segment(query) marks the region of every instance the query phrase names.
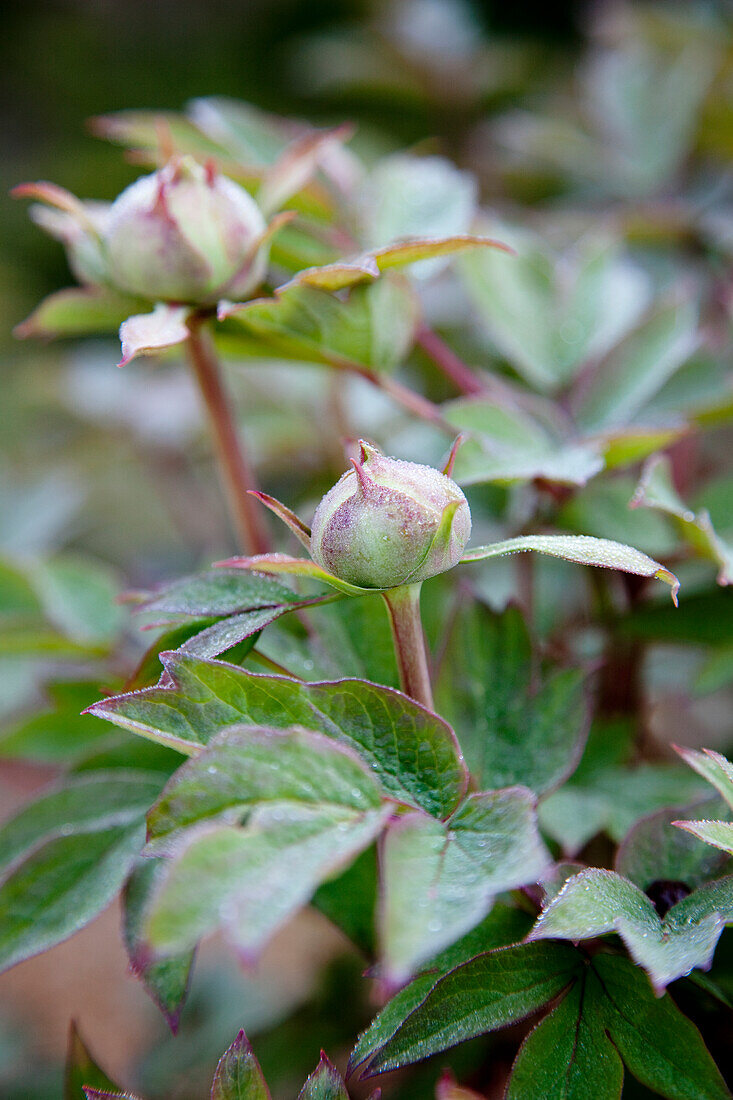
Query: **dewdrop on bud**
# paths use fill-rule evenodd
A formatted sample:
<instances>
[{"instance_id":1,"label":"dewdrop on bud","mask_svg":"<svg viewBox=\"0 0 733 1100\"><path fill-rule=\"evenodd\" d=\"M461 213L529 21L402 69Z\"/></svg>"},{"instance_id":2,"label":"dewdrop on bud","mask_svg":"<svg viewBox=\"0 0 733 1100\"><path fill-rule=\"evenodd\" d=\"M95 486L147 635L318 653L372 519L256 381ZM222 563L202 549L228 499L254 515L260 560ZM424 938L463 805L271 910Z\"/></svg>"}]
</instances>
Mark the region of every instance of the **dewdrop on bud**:
<instances>
[{"instance_id":1,"label":"dewdrop on bud","mask_svg":"<svg viewBox=\"0 0 733 1100\"><path fill-rule=\"evenodd\" d=\"M110 278L118 288L150 300L211 305L223 296L236 300L245 297L263 278L266 260L256 247L265 229L265 219L251 196L239 185L189 157L177 157L168 162L163 168L134 182L113 203L106 220L103 238Z\"/></svg>"},{"instance_id":2,"label":"dewdrop on bud","mask_svg":"<svg viewBox=\"0 0 733 1100\"><path fill-rule=\"evenodd\" d=\"M343 580L365 588L386 589L420 582L457 565L470 535L471 525L470 510L463 492L449 477L430 467L387 457L362 441L360 457L321 501L314 515L311 534L311 555L316 563Z\"/></svg>"}]
</instances>

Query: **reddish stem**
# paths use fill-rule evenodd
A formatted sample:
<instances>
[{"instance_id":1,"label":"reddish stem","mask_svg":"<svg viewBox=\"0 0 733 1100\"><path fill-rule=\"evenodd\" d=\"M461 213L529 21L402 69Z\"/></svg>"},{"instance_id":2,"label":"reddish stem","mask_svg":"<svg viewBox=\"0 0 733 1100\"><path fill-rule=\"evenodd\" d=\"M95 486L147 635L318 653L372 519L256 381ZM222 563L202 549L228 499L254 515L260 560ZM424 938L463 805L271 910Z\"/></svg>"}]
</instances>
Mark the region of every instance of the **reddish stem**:
<instances>
[{"instance_id":1,"label":"reddish stem","mask_svg":"<svg viewBox=\"0 0 733 1100\"><path fill-rule=\"evenodd\" d=\"M381 592L388 610L399 671L401 688L407 694L430 710L434 708L424 635L419 608L421 583L399 587Z\"/></svg>"},{"instance_id":2,"label":"reddish stem","mask_svg":"<svg viewBox=\"0 0 733 1100\"><path fill-rule=\"evenodd\" d=\"M235 529L242 549L249 555L267 553L270 547L260 508L248 491L257 487L243 444L235 426L229 399L225 391L218 362L211 346L197 325L192 327L187 341L190 361L208 413L220 474Z\"/></svg>"},{"instance_id":3,"label":"reddish stem","mask_svg":"<svg viewBox=\"0 0 733 1100\"><path fill-rule=\"evenodd\" d=\"M436 333L426 326L421 326L418 330L416 337L416 342L440 370L455 386L462 393L473 396L486 394L487 388L468 365L456 355L453 351Z\"/></svg>"}]
</instances>

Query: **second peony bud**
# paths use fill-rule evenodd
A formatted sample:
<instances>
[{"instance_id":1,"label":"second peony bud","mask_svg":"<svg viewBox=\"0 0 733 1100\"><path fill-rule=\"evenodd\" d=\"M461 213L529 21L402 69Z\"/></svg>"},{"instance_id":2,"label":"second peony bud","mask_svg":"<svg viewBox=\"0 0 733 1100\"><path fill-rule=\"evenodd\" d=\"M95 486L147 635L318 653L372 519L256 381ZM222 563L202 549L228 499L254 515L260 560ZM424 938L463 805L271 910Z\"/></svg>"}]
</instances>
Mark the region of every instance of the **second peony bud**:
<instances>
[{"instance_id":1,"label":"second peony bud","mask_svg":"<svg viewBox=\"0 0 733 1100\"><path fill-rule=\"evenodd\" d=\"M344 581L366 588L383 589L421 582L458 564L470 535L471 519L468 503L462 491L451 478L430 467L386 457L368 444L362 443L360 457L321 501L312 520L311 554L315 562Z\"/></svg>"},{"instance_id":2,"label":"second peony bud","mask_svg":"<svg viewBox=\"0 0 733 1100\"><path fill-rule=\"evenodd\" d=\"M210 305L223 297L241 299L257 286L264 274L265 258L257 251L266 223L253 198L236 183L188 157L175 158L158 171L137 180L120 195L109 210L102 233L111 281L122 290L151 300Z\"/></svg>"}]
</instances>

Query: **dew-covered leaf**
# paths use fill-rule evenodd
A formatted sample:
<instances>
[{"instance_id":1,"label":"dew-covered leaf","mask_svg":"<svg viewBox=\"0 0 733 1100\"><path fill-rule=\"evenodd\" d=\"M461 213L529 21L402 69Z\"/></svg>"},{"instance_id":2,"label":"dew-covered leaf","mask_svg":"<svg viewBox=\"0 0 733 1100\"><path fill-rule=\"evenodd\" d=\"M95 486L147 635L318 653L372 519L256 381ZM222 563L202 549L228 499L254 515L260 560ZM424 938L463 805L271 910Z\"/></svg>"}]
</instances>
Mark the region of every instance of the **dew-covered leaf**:
<instances>
[{"instance_id":1,"label":"dew-covered leaf","mask_svg":"<svg viewBox=\"0 0 733 1100\"><path fill-rule=\"evenodd\" d=\"M374 770L387 795L440 816L448 816L455 808L465 788L465 771L454 735L447 724L399 692L356 680L308 684L277 676L254 674L226 663L170 654L164 658L171 685L113 697L92 706L91 713L193 756L223 728L237 723L282 728L297 724L330 737L355 749Z\"/></svg>"},{"instance_id":2,"label":"dew-covered leaf","mask_svg":"<svg viewBox=\"0 0 733 1100\"><path fill-rule=\"evenodd\" d=\"M380 934L384 975L391 984L400 985L424 962L465 934L487 914L497 893L538 881L550 860L537 831L534 798L527 789L516 787L470 795L445 825L417 812L394 820L383 840L381 863L382 900L380 918Z\"/></svg>"},{"instance_id":3,"label":"dew-covered leaf","mask_svg":"<svg viewBox=\"0 0 733 1100\"><path fill-rule=\"evenodd\" d=\"M733 919L733 879L727 878L705 885L671 907L661 921L649 898L635 885L614 872L600 869L588 869L571 878L543 911L528 939L565 938L576 941L614 932L621 936L635 962L646 970L656 990L663 990L666 985L697 967L708 969L722 928Z\"/></svg>"},{"instance_id":4,"label":"dew-covered leaf","mask_svg":"<svg viewBox=\"0 0 733 1100\"><path fill-rule=\"evenodd\" d=\"M418 1061L473 1037L527 1017L560 993L576 976L582 964L580 954L570 944L549 943L519 945L487 952L452 970L438 982L425 998L369 1060L365 1075L383 1072Z\"/></svg>"},{"instance_id":5,"label":"dew-covered leaf","mask_svg":"<svg viewBox=\"0 0 733 1100\"><path fill-rule=\"evenodd\" d=\"M298 1100L350 1100L342 1077L323 1052L319 1064L316 1069L308 1078L298 1096Z\"/></svg>"},{"instance_id":6,"label":"dew-covered leaf","mask_svg":"<svg viewBox=\"0 0 733 1100\"><path fill-rule=\"evenodd\" d=\"M393 996L360 1036L350 1060L350 1071L367 1061L390 1038L445 974L480 954L519 942L530 929L532 922L528 914L498 902L484 920L469 932L438 955L427 961L417 976Z\"/></svg>"},{"instance_id":7,"label":"dew-covered leaf","mask_svg":"<svg viewBox=\"0 0 733 1100\"><path fill-rule=\"evenodd\" d=\"M629 831L617 852L614 869L645 891L655 883L678 883L689 891L714 877L721 869L725 857L682 830L670 828L672 824L678 824L679 811L666 809L644 817ZM694 806L695 811L718 813L725 807L718 798ZM730 826L732 843L733 839L733 826Z\"/></svg>"},{"instance_id":8,"label":"dew-covered leaf","mask_svg":"<svg viewBox=\"0 0 733 1100\"><path fill-rule=\"evenodd\" d=\"M219 733L201 754L181 766L173 775L148 815L148 850L167 848L180 831L213 818L234 823L251 807L265 803L285 802L309 806L336 806L363 812L380 807L380 789L374 772L365 765L354 751L326 736L297 727L282 729L234 726Z\"/></svg>"},{"instance_id":9,"label":"dew-covered leaf","mask_svg":"<svg viewBox=\"0 0 733 1100\"><path fill-rule=\"evenodd\" d=\"M523 1043L514 1064L506 1095L507 1100L581 1100L591 1096L596 1100L620 1100L624 1076L623 1064L616 1049L606 1033L602 1007L604 997L603 990L593 970L589 968L560 1002L529 1034Z\"/></svg>"},{"instance_id":10,"label":"dew-covered leaf","mask_svg":"<svg viewBox=\"0 0 733 1100\"><path fill-rule=\"evenodd\" d=\"M339 807L312 807L281 803L259 808L251 815L246 829L223 825L194 830L170 864L163 882L153 898L147 914L146 931L150 946L166 955L192 949L201 938L220 928L243 957L250 958L257 954L276 930L310 898L318 885L370 844L383 826L388 809L360 812Z\"/></svg>"},{"instance_id":11,"label":"dew-covered leaf","mask_svg":"<svg viewBox=\"0 0 733 1100\"><path fill-rule=\"evenodd\" d=\"M660 579L671 586L672 599L676 604L679 582L675 575L659 563L634 548L611 540L582 535L534 535L518 537L482 547L468 549L461 561L468 562L515 553L533 551L547 554L580 564L619 570L650 578Z\"/></svg>"},{"instance_id":12,"label":"dew-covered leaf","mask_svg":"<svg viewBox=\"0 0 733 1100\"><path fill-rule=\"evenodd\" d=\"M733 823L719 820L704 820L682 821L677 820L672 823L701 841L733 856Z\"/></svg>"},{"instance_id":13,"label":"dew-covered leaf","mask_svg":"<svg viewBox=\"0 0 733 1100\"><path fill-rule=\"evenodd\" d=\"M687 507L679 496L673 484L671 466L668 457L658 454L647 463L631 502L631 507L643 507L653 509L673 518L685 539L697 553L713 561L718 567L718 583L722 585L733 584L733 546L716 532L708 512L705 508L696 513Z\"/></svg>"}]
</instances>

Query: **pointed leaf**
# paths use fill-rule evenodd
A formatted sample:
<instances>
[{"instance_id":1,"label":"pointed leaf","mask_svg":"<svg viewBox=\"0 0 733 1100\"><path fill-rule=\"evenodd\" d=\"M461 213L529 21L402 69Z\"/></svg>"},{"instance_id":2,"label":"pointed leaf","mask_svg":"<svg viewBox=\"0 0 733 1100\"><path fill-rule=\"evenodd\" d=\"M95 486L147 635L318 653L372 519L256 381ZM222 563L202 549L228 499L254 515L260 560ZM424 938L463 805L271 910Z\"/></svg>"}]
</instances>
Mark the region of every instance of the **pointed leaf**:
<instances>
[{"instance_id":1,"label":"pointed leaf","mask_svg":"<svg viewBox=\"0 0 733 1100\"><path fill-rule=\"evenodd\" d=\"M202 937L220 928L243 957L250 959L258 953L280 926L310 899L318 884L366 848L380 831L389 812L387 808L362 813L337 807L322 808L276 803L253 813L246 829L224 826L210 826L195 831L170 863L166 875L149 908L146 926L149 945L165 954L191 950Z\"/></svg>"},{"instance_id":2,"label":"pointed leaf","mask_svg":"<svg viewBox=\"0 0 733 1100\"><path fill-rule=\"evenodd\" d=\"M211 1091L211 1100L270 1100L270 1093L250 1044L243 1030L240 1030L235 1040L221 1058L214 1074Z\"/></svg>"},{"instance_id":3,"label":"pointed leaf","mask_svg":"<svg viewBox=\"0 0 733 1100\"><path fill-rule=\"evenodd\" d=\"M567 943L521 945L487 952L452 970L438 982L429 994L371 1059L363 1076L369 1076L416 1062L475 1036L525 1018L550 1001L574 980L582 965L581 955Z\"/></svg>"},{"instance_id":4,"label":"pointed leaf","mask_svg":"<svg viewBox=\"0 0 733 1100\"><path fill-rule=\"evenodd\" d=\"M650 899L630 882L612 871L589 869L571 878L543 911L528 938L532 940L561 937L577 941L615 931L621 936L635 962L646 969L656 990L661 991L666 985L697 967L708 969L721 931L727 922L733 921L733 880L725 879L704 886L673 906L661 921Z\"/></svg>"},{"instance_id":5,"label":"pointed leaf","mask_svg":"<svg viewBox=\"0 0 733 1100\"><path fill-rule=\"evenodd\" d=\"M63 1100L84 1100L83 1086L87 1084L91 1089L116 1091L117 1087L100 1067L95 1064L80 1035L75 1022L70 1024L65 1068Z\"/></svg>"},{"instance_id":6,"label":"pointed leaf","mask_svg":"<svg viewBox=\"0 0 733 1100\"><path fill-rule=\"evenodd\" d=\"M553 1011L531 1031L524 1041L514 1064L505 1100L583 1100L591 1096L596 1100L620 1100L624 1074L621 1058L606 1034L604 1018L598 1007L603 1001L603 990L594 972L590 970L581 977Z\"/></svg>"},{"instance_id":7,"label":"pointed leaf","mask_svg":"<svg viewBox=\"0 0 733 1100\"><path fill-rule=\"evenodd\" d=\"M563 535L547 536L537 535L516 538L466 551L462 561L467 562L520 552L536 551L582 564L619 570L646 577L659 579L670 585L673 602L677 604L677 593L680 587L678 579L669 570L638 550L611 540L582 535L577 536Z\"/></svg>"},{"instance_id":8,"label":"pointed leaf","mask_svg":"<svg viewBox=\"0 0 733 1100\"><path fill-rule=\"evenodd\" d=\"M605 954L594 957L593 966L605 993L602 1010L608 1035L630 1071L641 1083L670 1100L727 1100L731 1094L709 1054L695 1025L679 1011L669 995L655 997L649 984L638 969L621 957Z\"/></svg>"},{"instance_id":9,"label":"pointed leaf","mask_svg":"<svg viewBox=\"0 0 733 1100\"><path fill-rule=\"evenodd\" d=\"M21 338L31 337L38 338L73 337L104 334L117 332L124 321L140 306L134 299L125 298L105 288L95 287L72 287L51 294L40 303L27 319L15 327L14 334Z\"/></svg>"},{"instance_id":10,"label":"pointed leaf","mask_svg":"<svg viewBox=\"0 0 733 1100\"><path fill-rule=\"evenodd\" d=\"M696 820L692 821L674 821L673 824L707 844L733 855L733 823L724 821L706 820Z\"/></svg>"},{"instance_id":11,"label":"pointed leaf","mask_svg":"<svg viewBox=\"0 0 733 1100\"><path fill-rule=\"evenodd\" d=\"M342 1078L336 1069L322 1051L319 1064L315 1071L309 1076L303 1088L299 1094L298 1100L349 1100L348 1094Z\"/></svg>"},{"instance_id":12,"label":"pointed leaf","mask_svg":"<svg viewBox=\"0 0 733 1100\"><path fill-rule=\"evenodd\" d=\"M281 676L258 675L224 663L168 654L164 659L171 687L145 689L105 700L89 708L93 714L190 755L196 755L221 728L237 723L285 727L297 724L324 734L353 748L374 769L387 795L440 816L448 816L455 808L465 788L465 771L452 730L440 719L397 691L356 680L305 684Z\"/></svg>"},{"instance_id":13,"label":"pointed leaf","mask_svg":"<svg viewBox=\"0 0 733 1100\"><path fill-rule=\"evenodd\" d=\"M358 596L370 591L351 584L331 574L309 559L294 558L282 553L271 553L247 557L236 557L220 562L221 566L264 573L304 576L320 581L347 595Z\"/></svg>"},{"instance_id":14,"label":"pointed leaf","mask_svg":"<svg viewBox=\"0 0 733 1100\"><path fill-rule=\"evenodd\" d=\"M188 307L157 304L152 313L131 316L120 326L120 337L122 348L122 358L119 365L123 366L140 354L148 354L175 346L186 341L189 335L187 320L190 311Z\"/></svg>"},{"instance_id":15,"label":"pointed leaf","mask_svg":"<svg viewBox=\"0 0 733 1100\"><path fill-rule=\"evenodd\" d=\"M142 982L146 990L160 1009L174 1035L177 1031L180 1014L187 995L193 958L192 952L160 958L151 953L144 941L143 932L144 915L151 895L160 883L164 869L160 861L147 859L136 866L125 887L123 895L123 936L132 971Z\"/></svg>"},{"instance_id":16,"label":"pointed leaf","mask_svg":"<svg viewBox=\"0 0 733 1100\"><path fill-rule=\"evenodd\" d=\"M733 584L733 546L718 535L706 510L701 510L696 514L686 507L674 488L670 460L665 456L657 455L647 463L630 504L631 508L642 507L654 509L674 518L684 536L697 552L715 562L719 566L718 583L722 585Z\"/></svg>"},{"instance_id":17,"label":"pointed leaf","mask_svg":"<svg viewBox=\"0 0 733 1100\"><path fill-rule=\"evenodd\" d=\"M383 899L380 922L384 972L389 983L401 985L423 962L465 934L487 914L497 893L538 881L550 860L537 831L533 795L524 788L512 788L470 795L445 825L417 812L396 819L384 837L381 863Z\"/></svg>"},{"instance_id":18,"label":"pointed leaf","mask_svg":"<svg viewBox=\"0 0 733 1100\"><path fill-rule=\"evenodd\" d=\"M284 729L233 726L216 736L200 755L184 764L175 772L148 814L148 851L168 849L180 831L212 818L236 822L252 807L270 802L287 802L294 805L341 807L361 811L379 808L381 800L376 778L354 751L321 734L295 727Z\"/></svg>"}]
</instances>

